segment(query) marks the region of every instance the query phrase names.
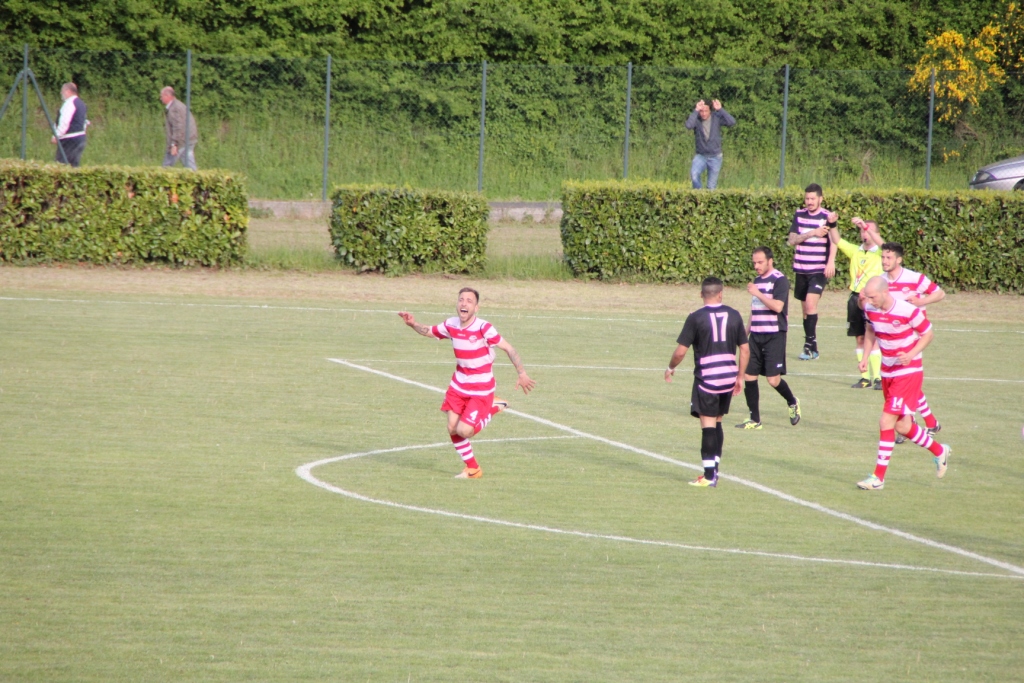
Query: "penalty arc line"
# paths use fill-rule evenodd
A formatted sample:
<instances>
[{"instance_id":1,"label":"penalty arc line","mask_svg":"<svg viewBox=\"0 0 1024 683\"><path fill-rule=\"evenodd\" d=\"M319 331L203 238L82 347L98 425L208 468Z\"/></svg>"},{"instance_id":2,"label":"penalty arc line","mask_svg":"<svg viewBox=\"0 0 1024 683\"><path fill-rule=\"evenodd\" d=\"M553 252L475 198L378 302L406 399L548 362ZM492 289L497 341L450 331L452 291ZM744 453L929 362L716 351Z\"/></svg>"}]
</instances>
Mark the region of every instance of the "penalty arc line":
<instances>
[{"instance_id":1,"label":"penalty arc line","mask_svg":"<svg viewBox=\"0 0 1024 683\"><path fill-rule=\"evenodd\" d=\"M735 482L800 506L871 529L997 567L1017 575L1024 576L1024 568L1019 566L964 549L870 521L786 493L735 475L719 475L722 479ZM660 461L693 470L703 471L702 467L597 435L592 434L543 418L507 408L504 412L565 432ZM443 389L340 359L328 358L332 362L438 393L446 393Z\"/></svg>"},{"instance_id":2,"label":"penalty arc line","mask_svg":"<svg viewBox=\"0 0 1024 683\"><path fill-rule=\"evenodd\" d=\"M445 447L451 445L447 441L438 443L396 447L330 457L300 466L294 472L303 480L327 491L356 500L409 511L533 531L590 539L702 552L742 555L804 562L936 573L961 576L1024 580L1023 576L946 569L891 563L882 563L860 560L847 560L806 556L784 553L704 546L616 535L602 534L499 519L407 504L374 498L338 487L322 480L312 474L312 470L321 466L369 456ZM479 440L475 443L500 443L583 438L573 435L552 437L522 437Z\"/></svg>"}]
</instances>

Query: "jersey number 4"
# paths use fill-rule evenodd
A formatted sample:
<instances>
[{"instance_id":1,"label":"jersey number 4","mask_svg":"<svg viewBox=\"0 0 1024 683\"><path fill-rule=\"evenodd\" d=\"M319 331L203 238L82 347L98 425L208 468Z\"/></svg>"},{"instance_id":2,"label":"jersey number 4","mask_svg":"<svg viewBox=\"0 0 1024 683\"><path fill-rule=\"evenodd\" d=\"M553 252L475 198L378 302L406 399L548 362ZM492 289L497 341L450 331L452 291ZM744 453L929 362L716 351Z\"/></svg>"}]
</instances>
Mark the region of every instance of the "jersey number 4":
<instances>
[{"instance_id":1,"label":"jersey number 4","mask_svg":"<svg viewBox=\"0 0 1024 683\"><path fill-rule=\"evenodd\" d=\"M726 341L726 330L728 318L728 312L719 312L717 313L710 313L712 337L713 342ZM716 318L719 321L716 325Z\"/></svg>"}]
</instances>

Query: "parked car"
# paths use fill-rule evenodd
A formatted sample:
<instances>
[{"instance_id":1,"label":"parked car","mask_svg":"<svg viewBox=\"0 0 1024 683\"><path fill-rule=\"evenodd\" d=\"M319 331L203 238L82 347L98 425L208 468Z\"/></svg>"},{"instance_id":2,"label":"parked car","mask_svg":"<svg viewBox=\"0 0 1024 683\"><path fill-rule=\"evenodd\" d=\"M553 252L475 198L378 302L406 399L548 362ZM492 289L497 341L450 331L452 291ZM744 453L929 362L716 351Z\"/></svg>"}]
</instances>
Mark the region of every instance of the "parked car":
<instances>
[{"instance_id":1,"label":"parked car","mask_svg":"<svg viewBox=\"0 0 1024 683\"><path fill-rule=\"evenodd\" d=\"M1020 190L1024 190L1024 155L996 162L985 166L978 170L968 185L973 189Z\"/></svg>"}]
</instances>

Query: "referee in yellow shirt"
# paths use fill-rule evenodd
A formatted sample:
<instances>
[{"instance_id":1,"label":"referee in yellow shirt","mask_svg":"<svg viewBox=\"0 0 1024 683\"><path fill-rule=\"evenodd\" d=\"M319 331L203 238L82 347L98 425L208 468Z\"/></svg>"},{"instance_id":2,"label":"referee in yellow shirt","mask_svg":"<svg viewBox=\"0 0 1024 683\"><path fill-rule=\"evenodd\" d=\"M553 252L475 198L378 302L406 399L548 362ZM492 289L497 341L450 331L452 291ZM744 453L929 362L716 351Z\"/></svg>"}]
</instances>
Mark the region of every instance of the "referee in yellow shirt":
<instances>
[{"instance_id":1,"label":"referee in yellow shirt","mask_svg":"<svg viewBox=\"0 0 1024 683\"><path fill-rule=\"evenodd\" d=\"M880 248L882 241L876 223L855 217L850 221L860 230L861 242L859 246L842 238L837 227L831 228L829 232L830 239L849 260L850 266L850 296L848 301L847 324L847 336L856 338L857 347L856 352L858 364L863 356L862 344L865 333L865 318L860 299L862 290L871 278L883 273ZM881 354L877 342L870 352L868 368L851 388L871 388L881 391Z\"/></svg>"}]
</instances>

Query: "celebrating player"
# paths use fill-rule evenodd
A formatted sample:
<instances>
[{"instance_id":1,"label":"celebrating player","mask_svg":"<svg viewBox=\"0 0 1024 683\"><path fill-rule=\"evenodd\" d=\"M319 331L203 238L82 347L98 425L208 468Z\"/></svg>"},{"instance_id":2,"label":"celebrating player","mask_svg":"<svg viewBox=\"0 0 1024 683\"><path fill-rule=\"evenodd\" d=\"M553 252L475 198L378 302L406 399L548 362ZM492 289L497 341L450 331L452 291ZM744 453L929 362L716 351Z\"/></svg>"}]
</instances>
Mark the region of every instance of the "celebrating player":
<instances>
[{"instance_id":1,"label":"celebrating player","mask_svg":"<svg viewBox=\"0 0 1024 683\"><path fill-rule=\"evenodd\" d=\"M949 446L935 442L930 434L913 422L913 415L920 399L923 376L922 352L933 339L933 330L924 310L891 296L885 277L877 276L870 279L865 287L865 312L868 322L865 330L864 351L871 349L877 337L882 354L882 382L885 402L880 420L880 436L876 466L873 474L856 485L864 490L881 490L884 486L884 480L897 432L933 454L939 479L945 475L951 450ZM867 357L861 359L861 372L868 365Z\"/></svg>"},{"instance_id":2,"label":"celebrating player","mask_svg":"<svg viewBox=\"0 0 1024 683\"><path fill-rule=\"evenodd\" d=\"M898 300L904 300L922 309L930 304L940 302L945 296L945 292L928 278L922 274L903 267L904 248L899 243L887 242L881 246L882 268L892 296ZM922 390L918 408L924 420L928 433L933 436L941 430L941 426L933 414ZM902 443L905 439L898 435L895 443Z\"/></svg>"},{"instance_id":3,"label":"celebrating player","mask_svg":"<svg viewBox=\"0 0 1024 683\"><path fill-rule=\"evenodd\" d=\"M762 246L753 250L752 259L757 277L746 288L752 296L750 323L748 327L750 358L744 377L744 393L750 414L750 418L735 427L752 431L762 429L760 417L758 375L765 375L768 383L782 396L788 405L791 425L797 425L801 416L799 402L782 377L786 372L785 360L788 323L788 300L790 287L788 279L774 267L773 252L769 247Z\"/></svg>"},{"instance_id":4,"label":"celebrating player","mask_svg":"<svg viewBox=\"0 0 1024 683\"><path fill-rule=\"evenodd\" d=\"M514 388L521 388L527 395L534 387L536 382L527 375L517 351L496 330L489 322L477 318L479 295L476 290L466 287L459 291L456 316L439 325L429 326L417 323L411 313L402 312L398 314L408 326L421 335L438 339L452 339L457 367L449 386L441 410L447 413L447 427L456 450L464 462L464 469L456 478L473 479L482 477L482 470L475 459L469 438L482 430L493 416L507 407L507 401L494 398L495 384L492 368L495 353L492 347L497 347L506 352L519 375Z\"/></svg>"},{"instance_id":5,"label":"celebrating player","mask_svg":"<svg viewBox=\"0 0 1024 683\"><path fill-rule=\"evenodd\" d=\"M828 238L828 229L836 225L838 218L836 213L827 211L822 205L822 187L816 183L805 187L804 207L795 213L788 237L788 245L796 247L793 262L793 268L796 275L794 297L801 301L805 336L804 348L798 358L802 360L813 360L819 357L816 335L817 315L817 306L828 280L834 276L836 247Z\"/></svg>"},{"instance_id":6,"label":"celebrating player","mask_svg":"<svg viewBox=\"0 0 1024 683\"><path fill-rule=\"evenodd\" d=\"M882 241L875 222L855 217L850 221L860 230L861 244L857 246L841 237L838 228L834 227L829 230L830 239L850 260L850 295L847 308L847 336L853 336L856 340L856 353L859 364L864 354L862 347L865 330L865 317L862 309L861 292L869 279L882 274L883 270L879 250ZM872 377L874 377L874 388L881 391L881 354L876 345L869 353L869 370L862 373L861 377L851 388L868 388L872 386Z\"/></svg>"},{"instance_id":7,"label":"celebrating player","mask_svg":"<svg viewBox=\"0 0 1024 683\"><path fill-rule=\"evenodd\" d=\"M689 484L700 487L716 487L724 437L721 420L728 413L732 396L742 391L742 376L746 369L750 355L747 337L740 314L736 310L722 304L723 284L719 278L709 277L702 282L701 296L705 305L688 316L677 340L678 345L663 376L670 384L676 368L683 359L690 347L694 347L694 379L691 396L691 415L700 420L702 434L701 454L704 473ZM735 356L739 347L739 363Z\"/></svg>"}]
</instances>

